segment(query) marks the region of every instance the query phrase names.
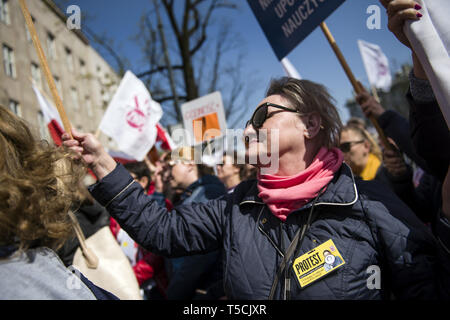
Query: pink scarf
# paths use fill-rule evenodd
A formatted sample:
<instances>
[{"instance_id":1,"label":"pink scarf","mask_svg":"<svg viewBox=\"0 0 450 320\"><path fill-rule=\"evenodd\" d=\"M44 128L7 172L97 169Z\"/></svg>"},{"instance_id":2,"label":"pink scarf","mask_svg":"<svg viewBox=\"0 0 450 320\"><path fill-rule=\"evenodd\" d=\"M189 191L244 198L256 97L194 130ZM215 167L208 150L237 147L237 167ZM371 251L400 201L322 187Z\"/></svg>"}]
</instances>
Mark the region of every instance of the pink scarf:
<instances>
[{"instance_id":1,"label":"pink scarf","mask_svg":"<svg viewBox=\"0 0 450 320\"><path fill-rule=\"evenodd\" d=\"M258 175L258 187L259 193L258 195L269 208L274 215L282 221L286 221L288 215L295 210L300 208L317 196L320 190L331 181L336 171L341 167L343 160L343 154L338 148L329 149L322 147L317 154L315 158L308 168L296 175L292 176Z\"/></svg>"}]
</instances>

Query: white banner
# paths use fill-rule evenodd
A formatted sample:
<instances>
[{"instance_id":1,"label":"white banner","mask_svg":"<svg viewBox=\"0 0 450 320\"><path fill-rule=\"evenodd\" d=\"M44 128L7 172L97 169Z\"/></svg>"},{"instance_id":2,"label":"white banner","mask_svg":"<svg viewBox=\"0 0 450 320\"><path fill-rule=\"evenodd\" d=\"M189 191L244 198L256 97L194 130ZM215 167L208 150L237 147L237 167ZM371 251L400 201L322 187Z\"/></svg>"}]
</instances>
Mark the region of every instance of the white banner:
<instances>
[{"instance_id":1,"label":"white banner","mask_svg":"<svg viewBox=\"0 0 450 320\"><path fill-rule=\"evenodd\" d=\"M369 82L371 86L385 91L389 91L391 87L392 83L392 78L389 67L389 63L387 58L378 45L367 42L362 40L358 40L358 45L362 58L363 62L368 78Z\"/></svg>"},{"instance_id":2,"label":"white banner","mask_svg":"<svg viewBox=\"0 0 450 320\"><path fill-rule=\"evenodd\" d=\"M160 104L153 100L150 94L143 83L132 72L127 71L110 103L100 124L100 130L115 140L120 150L132 156L139 161L143 160L155 142L157 133L156 125L162 117L163 112Z\"/></svg>"},{"instance_id":3,"label":"white banner","mask_svg":"<svg viewBox=\"0 0 450 320\"><path fill-rule=\"evenodd\" d=\"M419 21L408 21L405 25L405 32L425 71L430 82L437 100L449 128L450 128L450 59L449 55L450 49L450 27L448 15L450 11L450 0L416 0L423 8L419 11L424 15Z\"/></svg>"}]
</instances>

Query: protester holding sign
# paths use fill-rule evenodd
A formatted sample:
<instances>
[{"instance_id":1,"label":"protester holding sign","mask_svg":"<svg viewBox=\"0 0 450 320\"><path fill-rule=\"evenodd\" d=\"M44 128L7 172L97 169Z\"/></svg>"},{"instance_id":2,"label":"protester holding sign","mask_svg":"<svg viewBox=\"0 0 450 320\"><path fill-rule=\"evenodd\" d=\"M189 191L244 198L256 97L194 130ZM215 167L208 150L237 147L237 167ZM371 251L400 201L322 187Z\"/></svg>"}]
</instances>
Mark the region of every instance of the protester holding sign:
<instances>
[{"instance_id":1,"label":"protester holding sign","mask_svg":"<svg viewBox=\"0 0 450 320\"><path fill-rule=\"evenodd\" d=\"M426 299L450 296L450 256L446 255L431 233L402 202L374 182L355 181L350 168L343 162L343 155L338 148L341 123L332 99L324 87L310 81L282 78L272 82L266 96L256 109L244 133L249 137L246 149L247 158L263 159L267 145L278 145L278 157L271 157L273 164L253 163L259 170L258 179L238 184L233 193L203 204L194 203L180 206L169 212L147 197L124 168L110 157L93 135L73 132L74 139L64 134L64 145L77 152L90 166L101 180L90 189L93 195L139 244L162 255L173 257L209 252L222 248L223 257L225 294L231 299L379 299L391 297ZM380 290L368 285L370 270L374 265L380 268ZM325 250L343 262L325 271ZM275 172L266 173L270 168L277 168Z\"/></svg>"}]
</instances>

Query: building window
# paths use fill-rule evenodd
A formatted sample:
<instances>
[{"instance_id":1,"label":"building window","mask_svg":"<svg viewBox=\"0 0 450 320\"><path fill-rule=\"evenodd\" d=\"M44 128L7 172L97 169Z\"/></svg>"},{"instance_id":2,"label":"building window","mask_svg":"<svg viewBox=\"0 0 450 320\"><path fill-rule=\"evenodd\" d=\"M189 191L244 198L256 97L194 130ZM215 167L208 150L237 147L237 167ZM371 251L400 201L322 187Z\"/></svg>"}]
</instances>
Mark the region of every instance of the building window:
<instances>
[{"instance_id":1,"label":"building window","mask_svg":"<svg viewBox=\"0 0 450 320\"><path fill-rule=\"evenodd\" d=\"M72 53L70 49L66 48L65 47L66 57L66 62L69 70L72 71L74 70L74 67Z\"/></svg>"},{"instance_id":2,"label":"building window","mask_svg":"<svg viewBox=\"0 0 450 320\"><path fill-rule=\"evenodd\" d=\"M57 57L56 49L55 38L49 31L47 34L47 53L49 58L52 59L56 59Z\"/></svg>"},{"instance_id":3,"label":"building window","mask_svg":"<svg viewBox=\"0 0 450 320\"><path fill-rule=\"evenodd\" d=\"M9 109L16 115L20 117L22 116L21 109L19 103L16 101L11 99L9 102Z\"/></svg>"},{"instance_id":4,"label":"building window","mask_svg":"<svg viewBox=\"0 0 450 320\"><path fill-rule=\"evenodd\" d=\"M73 86L71 89L71 96L73 105L75 109L79 109L79 106L78 95L76 90Z\"/></svg>"},{"instance_id":5,"label":"building window","mask_svg":"<svg viewBox=\"0 0 450 320\"><path fill-rule=\"evenodd\" d=\"M8 25L10 24L10 18L9 5L8 0L0 0L0 21Z\"/></svg>"},{"instance_id":6,"label":"building window","mask_svg":"<svg viewBox=\"0 0 450 320\"><path fill-rule=\"evenodd\" d=\"M31 63L31 73L32 79L37 86L41 89L42 89L42 81L40 69L38 65L34 63Z\"/></svg>"},{"instance_id":7,"label":"building window","mask_svg":"<svg viewBox=\"0 0 450 320\"><path fill-rule=\"evenodd\" d=\"M83 75L83 77L87 75L86 69L86 65L84 61L81 59L79 60L80 66L80 73L82 77Z\"/></svg>"},{"instance_id":8,"label":"building window","mask_svg":"<svg viewBox=\"0 0 450 320\"><path fill-rule=\"evenodd\" d=\"M38 111L38 118L39 132L41 139L43 139L49 141L50 141L50 135L48 129L47 123L45 121L42 111Z\"/></svg>"},{"instance_id":9,"label":"building window","mask_svg":"<svg viewBox=\"0 0 450 320\"><path fill-rule=\"evenodd\" d=\"M63 92L61 82L59 78L60 77L54 76L54 80L56 88L61 99L62 101L63 99Z\"/></svg>"},{"instance_id":10,"label":"building window","mask_svg":"<svg viewBox=\"0 0 450 320\"><path fill-rule=\"evenodd\" d=\"M6 75L12 78L16 78L15 58L13 49L12 49L6 45L3 45L3 62Z\"/></svg>"},{"instance_id":11,"label":"building window","mask_svg":"<svg viewBox=\"0 0 450 320\"><path fill-rule=\"evenodd\" d=\"M26 24L23 25L25 25L26 33L26 37L28 42L32 42L31 34L30 33ZM34 17L32 16L31 16L33 23L35 26L36 28L36 21Z\"/></svg>"}]
</instances>

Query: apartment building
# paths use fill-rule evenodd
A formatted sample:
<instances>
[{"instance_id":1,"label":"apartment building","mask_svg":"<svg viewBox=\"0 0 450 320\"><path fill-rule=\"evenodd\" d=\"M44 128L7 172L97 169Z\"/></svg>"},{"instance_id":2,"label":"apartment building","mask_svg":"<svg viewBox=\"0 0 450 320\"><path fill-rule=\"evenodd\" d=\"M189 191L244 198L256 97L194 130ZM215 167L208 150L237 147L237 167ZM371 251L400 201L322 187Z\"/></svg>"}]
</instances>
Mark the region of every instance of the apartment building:
<instances>
[{"instance_id":1,"label":"apartment building","mask_svg":"<svg viewBox=\"0 0 450 320\"><path fill-rule=\"evenodd\" d=\"M109 64L91 47L87 38L83 35L82 30L69 30L66 25L66 15L50 0L27 0L27 4L52 73L68 117L73 126L82 131L95 133L108 104L119 84L120 78ZM43 138L49 138L47 129L35 94L32 88L32 80L38 86L45 96L52 97L29 33L18 0L0 0L0 42L2 61L2 66L0 72L0 104L7 107L30 123L31 127ZM108 147L114 150L114 143L103 134L100 140Z\"/></svg>"}]
</instances>

